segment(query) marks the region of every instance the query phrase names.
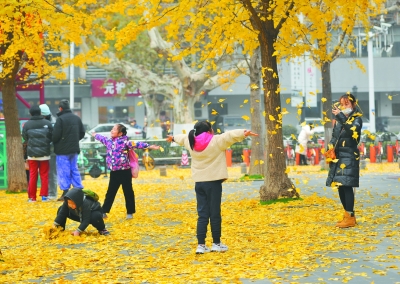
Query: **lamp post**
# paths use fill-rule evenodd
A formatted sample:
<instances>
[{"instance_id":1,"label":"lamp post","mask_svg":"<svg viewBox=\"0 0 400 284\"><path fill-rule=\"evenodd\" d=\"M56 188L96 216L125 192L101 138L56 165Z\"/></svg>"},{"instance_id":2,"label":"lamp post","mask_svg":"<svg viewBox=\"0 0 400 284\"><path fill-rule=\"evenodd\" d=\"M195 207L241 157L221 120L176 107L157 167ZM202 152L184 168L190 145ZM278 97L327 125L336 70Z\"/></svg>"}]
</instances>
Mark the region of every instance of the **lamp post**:
<instances>
[{"instance_id":1,"label":"lamp post","mask_svg":"<svg viewBox=\"0 0 400 284\"><path fill-rule=\"evenodd\" d=\"M74 107L74 69L74 64L72 63L71 62L69 72L70 70L70 106L72 110ZM71 60L74 58L74 54L75 48L74 42L71 42L70 45L70 58Z\"/></svg>"},{"instance_id":2,"label":"lamp post","mask_svg":"<svg viewBox=\"0 0 400 284\"><path fill-rule=\"evenodd\" d=\"M388 34L388 30L391 26L391 24L385 23L383 15L381 15L380 23L380 27L373 26L375 33L369 32L368 36L364 33L358 34L368 40L367 44L368 58L368 67L369 89L369 110L370 130L372 133L376 133L375 101L374 86L374 77L373 54L373 38L379 35L384 35L384 47L382 51L389 52L393 45L389 45L389 48L387 49L386 35Z\"/></svg>"},{"instance_id":3,"label":"lamp post","mask_svg":"<svg viewBox=\"0 0 400 284\"><path fill-rule=\"evenodd\" d=\"M367 41L368 61L368 68L369 90L369 110L370 130L373 134L374 133L376 132L375 119L375 105L374 84L374 77L373 56L373 44L372 40L375 35L377 35L369 31L368 38L366 34L362 33L358 34L361 36L367 38L368 42Z\"/></svg>"},{"instance_id":4,"label":"lamp post","mask_svg":"<svg viewBox=\"0 0 400 284\"><path fill-rule=\"evenodd\" d=\"M352 88L352 93L355 97L356 96L358 88L355 84Z\"/></svg>"},{"instance_id":5,"label":"lamp post","mask_svg":"<svg viewBox=\"0 0 400 284\"><path fill-rule=\"evenodd\" d=\"M370 130L373 134L374 133L376 132L375 119L375 104L374 83L374 73L373 58L373 54L372 37L376 35L372 33L369 37L367 45L368 55L368 66L369 88L369 110Z\"/></svg>"}]
</instances>

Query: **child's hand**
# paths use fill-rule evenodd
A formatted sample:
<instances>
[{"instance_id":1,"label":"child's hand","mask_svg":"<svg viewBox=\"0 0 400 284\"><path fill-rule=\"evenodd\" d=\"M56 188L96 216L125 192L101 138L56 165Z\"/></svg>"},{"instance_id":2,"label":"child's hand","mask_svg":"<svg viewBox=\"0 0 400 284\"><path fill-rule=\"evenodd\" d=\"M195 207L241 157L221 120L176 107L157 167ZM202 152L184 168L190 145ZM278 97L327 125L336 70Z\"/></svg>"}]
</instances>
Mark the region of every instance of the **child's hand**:
<instances>
[{"instance_id":1,"label":"child's hand","mask_svg":"<svg viewBox=\"0 0 400 284\"><path fill-rule=\"evenodd\" d=\"M245 130L244 132L244 136L246 137L251 136L260 136L258 134L253 132L249 130Z\"/></svg>"},{"instance_id":2,"label":"child's hand","mask_svg":"<svg viewBox=\"0 0 400 284\"><path fill-rule=\"evenodd\" d=\"M78 231L74 231L70 234L74 236L79 236L80 234L80 232Z\"/></svg>"},{"instance_id":3,"label":"child's hand","mask_svg":"<svg viewBox=\"0 0 400 284\"><path fill-rule=\"evenodd\" d=\"M92 137L95 137L96 133L97 132L93 132L91 133Z\"/></svg>"},{"instance_id":4,"label":"child's hand","mask_svg":"<svg viewBox=\"0 0 400 284\"><path fill-rule=\"evenodd\" d=\"M167 135L166 141L168 142L172 142L173 140L173 136L171 135Z\"/></svg>"},{"instance_id":5,"label":"child's hand","mask_svg":"<svg viewBox=\"0 0 400 284\"><path fill-rule=\"evenodd\" d=\"M161 146L155 145L150 145L148 148L152 150L158 150L160 147Z\"/></svg>"}]
</instances>

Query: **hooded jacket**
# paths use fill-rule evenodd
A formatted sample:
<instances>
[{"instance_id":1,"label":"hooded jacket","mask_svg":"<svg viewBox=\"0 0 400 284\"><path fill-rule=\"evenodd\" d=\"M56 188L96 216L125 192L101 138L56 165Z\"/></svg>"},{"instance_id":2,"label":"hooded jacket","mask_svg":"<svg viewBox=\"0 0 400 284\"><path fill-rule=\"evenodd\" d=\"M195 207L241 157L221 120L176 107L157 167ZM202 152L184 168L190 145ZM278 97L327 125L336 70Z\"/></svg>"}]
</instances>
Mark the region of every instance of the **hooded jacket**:
<instances>
[{"instance_id":1,"label":"hooded jacket","mask_svg":"<svg viewBox=\"0 0 400 284\"><path fill-rule=\"evenodd\" d=\"M79 141L84 137L85 131L81 119L77 115L73 114L71 110L67 109L68 110L63 110L57 114L58 117L54 126L53 135L54 150L55 154L60 155L78 154L80 152Z\"/></svg>"},{"instance_id":2,"label":"hooded jacket","mask_svg":"<svg viewBox=\"0 0 400 284\"><path fill-rule=\"evenodd\" d=\"M48 157L50 160L50 147L52 136L53 129L52 124L41 116L32 116L30 120L25 123L22 132L23 139L27 142L27 156L33 158L37 158Z\"/></svg>"},{"instance_id":3,"label":"hooded jacket","mask_svg":"<svg viewBox=\"0 0 400 284\"><path fill-rule=\"evenodd\" d=\"M305 155L307 154L307 144L310 139L311 135L315 134L314 133L314 132L309 125L304 125L301 130L299 134L298 139L299 144L303 146L303 150L301 153L300 148L300 147L296 148L296 152L300 154Z\"/></svg>"},{"instance_id":4,"label":"hooded jacket","mask_svg":"<svg viewBox=\"0 0 400 284\"><path fill-rule=\"evenodd\" d=\"M128 151L134 148L141 149L149 147L148 143L141 142L133 143L129 140L127 136L120 136L113 138L108 138L100 134L96 134L95 139L102 143L106 148L107 153L106 160L107 166L111 171L124 170L131 169L128 156Z\"/></svg>"},{"instance_id":5,"label":"hooded jacket","mask_svg":"<svg viewBox=\"0 0 400 284\"><path fill-rule=\"evenodd\" d=\"M202 143L208 143L206 147L202 146L203 150L199 151L193 150L191 148L187 134L174 135L174 140L177 144L182 145L189 151L192 161L191 169L192 177L195 182L199 182L219 180L224 180L228 178L228 173L226 163L226 159L225 150L233 144L241 141L245 138L244 133L245 129L239 129L237 130L228 131L219 135L215 135L209 140L205 137Z\"/></svg>"},{"instance_id":6,"label":"hooded jacket","mask_svg":"<svg viewBox=\"0 0 400 284\"><path fill-rule=\"evenodd\" d=\"M54 221L56 225L63 224L63 217L73 215L78 216L81 222L77 230L80 232L82 232L87 228L90 223L91 217L91 211L101 211L101 204L97 201L95 201L90 198L86 198L82 190L83 189L73 188L68 191L64 197L64 202L59 211L55 220ZM68 205L67 199L72 200L76 205L76 209L71 209Z\"/></svg>"},{"instance_id":7,"label":"hooded jacket","mask_svg":"<svg viewBox=\"0 0 400 284\"><path fill-rule=\"evenodd\" d=\"M330 167L326 184L327 186L331 186L332 182L336 182L344 186L359 187L359 176L360 168L359 170L360 155L358 145L360 138L362 126L362 120L359 112L354 111L347 117L341 112L336 115L336 123L334 127L331 140L329 144L336 145L335 150L336 157L339 161L335 162L330 162Z\"/></svg>"}]
</instances>

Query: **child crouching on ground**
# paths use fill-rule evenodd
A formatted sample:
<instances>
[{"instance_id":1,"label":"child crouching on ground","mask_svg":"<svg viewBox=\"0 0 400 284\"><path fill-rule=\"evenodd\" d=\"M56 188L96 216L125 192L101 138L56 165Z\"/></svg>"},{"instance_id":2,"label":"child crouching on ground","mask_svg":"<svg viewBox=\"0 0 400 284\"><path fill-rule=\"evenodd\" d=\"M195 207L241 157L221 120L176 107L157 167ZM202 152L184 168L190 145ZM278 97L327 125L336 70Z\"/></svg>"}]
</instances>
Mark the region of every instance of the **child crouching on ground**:
<instances>
[{"instance_id":1,"label":"child crouching on ground","mask_svg":"<svg viewBox=\"0 0 400 284\"><path fill-rule=\"evenodd\" d=\"M105 226L102 214L101 204L97 201L85 196L82 189L77 188L73 188L65 194L63 204L59 208L57 212L57 216L54 222L55 227L61 226L64 230L65 228L67 218L81 223L76 230L70 233L75 236L79 236L90 224L96 228L101 235L110 235L109 231L105 227Z\"/></svg>"}]
</instances>

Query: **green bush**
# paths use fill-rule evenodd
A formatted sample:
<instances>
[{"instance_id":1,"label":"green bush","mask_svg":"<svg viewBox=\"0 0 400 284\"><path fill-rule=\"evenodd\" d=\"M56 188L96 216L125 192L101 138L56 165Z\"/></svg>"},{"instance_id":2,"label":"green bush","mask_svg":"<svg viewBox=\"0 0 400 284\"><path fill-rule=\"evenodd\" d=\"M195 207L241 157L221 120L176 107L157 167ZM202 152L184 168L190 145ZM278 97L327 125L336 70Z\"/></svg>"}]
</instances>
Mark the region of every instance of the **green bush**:
<instances>
[{"instance_id":1,"label":"green bush","mask_svg":"<svg viewBox=\"0 0 400 284\"><path fill-rule=\"evenodd\" d=\"M287 136L288 137L292 135L293 133L296 137L297 135L297 131L296 127L295 127L291 125L283 125L282 128L282 132L283 136Z\"/></svg>"}]
</instances>

